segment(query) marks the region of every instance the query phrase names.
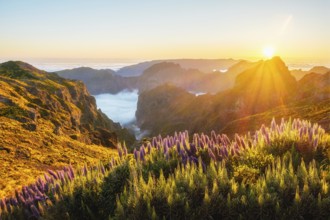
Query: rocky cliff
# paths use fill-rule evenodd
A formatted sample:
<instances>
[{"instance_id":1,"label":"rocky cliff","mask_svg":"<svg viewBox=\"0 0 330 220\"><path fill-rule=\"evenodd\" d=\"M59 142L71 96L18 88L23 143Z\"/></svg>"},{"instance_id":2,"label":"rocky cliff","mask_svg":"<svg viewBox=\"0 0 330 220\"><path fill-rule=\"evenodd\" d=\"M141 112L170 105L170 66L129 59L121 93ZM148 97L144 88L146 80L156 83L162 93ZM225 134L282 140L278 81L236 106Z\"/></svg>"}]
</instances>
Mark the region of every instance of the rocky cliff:
<instances>
[{"instance_id":1,"label":"rocky cliff","mask_svg":"<svg viewBox=\"0 0 330 220\"><path fill-rule=\"evenodd\" d=\"M55 74L48 73L39 70L28 64L21 62L14 62L10 61L0 65L0 116L9 118L20 122L23 128L30 131L42 132L42 127L39 122L42 119L51 122L50 128L52 129L54 134L68 136L76 140L89 144L96 144L110 147L114 147L119 139L123 140L125 136L130 138L128 132L121 128L119 124L112 121L99 110L97 109L94 97L90 95L84 84L79 81L66 80Z\"/></svg>"}]
</instances>

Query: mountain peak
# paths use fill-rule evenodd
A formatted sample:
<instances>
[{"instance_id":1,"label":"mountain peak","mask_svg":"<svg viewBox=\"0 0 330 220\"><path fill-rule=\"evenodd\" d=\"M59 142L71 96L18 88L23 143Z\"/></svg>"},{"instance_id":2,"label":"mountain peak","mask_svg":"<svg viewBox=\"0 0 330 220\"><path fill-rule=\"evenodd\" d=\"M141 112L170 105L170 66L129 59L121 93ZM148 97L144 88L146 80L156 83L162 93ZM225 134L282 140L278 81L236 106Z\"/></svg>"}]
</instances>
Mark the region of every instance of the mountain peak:
<instances>
[{"instance_id":1,"label":"mountain peak","mask_svg":"<svg viewBox=\"0 0 330 220\"><path fill-rule=\"evenodd\" d=\"M235 92L242 95L245 99L245 103L250 106L248 111L253 112L260 111L260 109L267 109L267 108L285 103L284 99L285 100L288 94L292 93L296 88L296 80L290 73L287 67L280 57L273 57L272 59L264 61L260 61L257 65L243 72L237 76L236 81L234 88Z\"/></svg>"}]
</instances>

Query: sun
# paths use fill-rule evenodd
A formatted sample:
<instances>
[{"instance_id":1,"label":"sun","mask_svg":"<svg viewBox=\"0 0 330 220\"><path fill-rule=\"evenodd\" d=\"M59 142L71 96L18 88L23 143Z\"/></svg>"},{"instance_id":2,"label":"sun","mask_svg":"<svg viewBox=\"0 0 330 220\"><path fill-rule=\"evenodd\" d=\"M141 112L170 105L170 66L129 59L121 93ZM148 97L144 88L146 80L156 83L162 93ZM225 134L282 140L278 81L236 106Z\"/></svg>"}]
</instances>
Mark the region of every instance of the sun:
<instances>
[{"instance_id":1,"label":"sun","mask_svg":"<svg viewBox=\"0 0 330 220\"><path fill-rule=\"evenodd\" d=\"M265 46L263 49L263 54L265 58L269 59L273 57L275 52L275 50L273 46Z\"/></svg>"}]
</instances>

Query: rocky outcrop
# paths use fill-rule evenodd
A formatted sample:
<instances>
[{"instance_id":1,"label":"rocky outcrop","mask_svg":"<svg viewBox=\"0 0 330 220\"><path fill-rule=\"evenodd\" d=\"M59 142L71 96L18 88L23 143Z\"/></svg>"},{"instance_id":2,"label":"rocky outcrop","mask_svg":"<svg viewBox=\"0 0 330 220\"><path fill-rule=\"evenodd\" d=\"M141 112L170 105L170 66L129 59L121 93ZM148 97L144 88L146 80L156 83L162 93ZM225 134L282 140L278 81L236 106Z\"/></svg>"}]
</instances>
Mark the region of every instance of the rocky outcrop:
<instances>
[{"instance_id":1,"label":"rocky outcrop","mask_svg":"<svg viewBox=\"0 0 330 220\"><path fill-rule=\"evenodd\" d=\"M42 132L43 126L39 126L40 121L46 120L52 123L50 128L54 134L68 136L76 140L89 144L96 144L111 147L115 147L119 136L121 141L125 139L131 142L135 138L130 134L117 123L115 123L97 109L95 98L89 94L88 90L82 82L64 79L53 73L49 73L39 70L28 64L21 62L10 62L0 64L0 116L6 117L17 120L22 123L22 127L30 131Z\"/></svg>"}]
</instances>

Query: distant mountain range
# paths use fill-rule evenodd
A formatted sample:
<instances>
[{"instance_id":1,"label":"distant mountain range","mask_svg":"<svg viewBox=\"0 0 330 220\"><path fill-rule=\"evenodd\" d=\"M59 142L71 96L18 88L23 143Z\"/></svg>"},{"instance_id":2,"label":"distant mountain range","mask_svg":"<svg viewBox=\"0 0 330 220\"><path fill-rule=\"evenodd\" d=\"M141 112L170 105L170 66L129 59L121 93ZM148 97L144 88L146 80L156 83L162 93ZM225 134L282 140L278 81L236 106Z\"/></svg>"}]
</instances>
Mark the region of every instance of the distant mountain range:
<instances>
[{"instance_id":1,"label":"distant mountain range","mask_svg":"<svg viewBox=\"0 0 330 220\"><path fill-rule=\"evenodd\" d=\"M167 60L156 60L139 63L137 64L124 67L117 71L117 74L121 76L127 77L134 76L138 76L142 75L145 70L156 64L167 62L168 62L180 65L183 69L195 69L205 73L211 72L214 70L225 70L227 69L238 62L240 62L238 60L230 59L171 59Z\"/></svg>"},{"instance_id":2,"label":"distant mountain range","mask_svg":"<svg viewBox=\"0 0 330 220\"><path fill-rule=\"evenodd\" d=\"M263 118L268 114L267 120L272 117L291 116L306 118L323 125L326 129L330 129L329 125L330 99L330 71L324 74L310 73L298 81L293 77L284 63L278 56L270 60L257 62L237 76L233 88L218 93L214 95L206 94L197 97L178 87L171 85L163 85L140 94L138 104L136 115L138 124L142 129L150 131L152 135L159 134L170 134L176 131L183 130L187 130L191 132L208 132L212 130L220 131L227 128L227 134L231 131L239 132L241 130L239 123L235 123L235 128L229 129L229 125L233 126L233 122L248 117L253 120L248 120L250 125L249 130L253 129L254 121L258 121L256 127L260 125L259 115Z\"/></svg>"},{"instance_id":3,"label":"distant mountain range","mask_svg":"<svg viewBox=\"0 0 330 220\"><path fill-rule=\"evenodd\" d=\"M256 65L263 61L253 62L242 60L225 59L211 60L199 59L201 60L185 59L179 60L158 60L146 62L124 67L116 72L110 69L100 70L96 70L91 68L83 67L67 70L58 71L57 73L64 78L82 80L87 86L90 92L94 95L105 93L115 94L124 90L133 90L137 89L140 92L146 91L167 83L177 86L191 92L200 93L216 93L233 87L235 82L236 76L242 72ZM298 80L308 73L318 73L323 74L329 70L327 67L317 66L308 71L296 70L291 70L291 74Z\"/></svg>"},{"instance_id":4,"label":"distant mountain range","mask_svg":"<svg viewBox=\"0 0 330 220\"><path fill-rule=\"evenodd\" d=\"M314 66L316 67L312 67L310 70L306 71L299 69L291 70L291 74L298 80L299 80L305 76L306 75L310 73L313 73L324 74L330 71L330 69L326 67L322 66Z\"/></svg>"},{"instance_id":5,"label":"distant mountain range","mask_svg":"<svg viewBox=\"0 0 330 220\"><path fill-rule=\"evenodd\" d=\"M170 83L183 88L189 91L209 93L214 93L231 87L234 83L235 78L238 73L255 64L247 61L237 61L229 59L227 60L184 60L164 61L154 61L146 62L122 68L117 72L110 70L98 70L82 67L69 70L58 71L57 74L65 78L81 80L85 83L92 94L110 93L114 94L124 90L129 90L138 89L140 92L149 90L165 83ZM128 72L135 72L131 74Z\"/></svg>"}]
</instances>

